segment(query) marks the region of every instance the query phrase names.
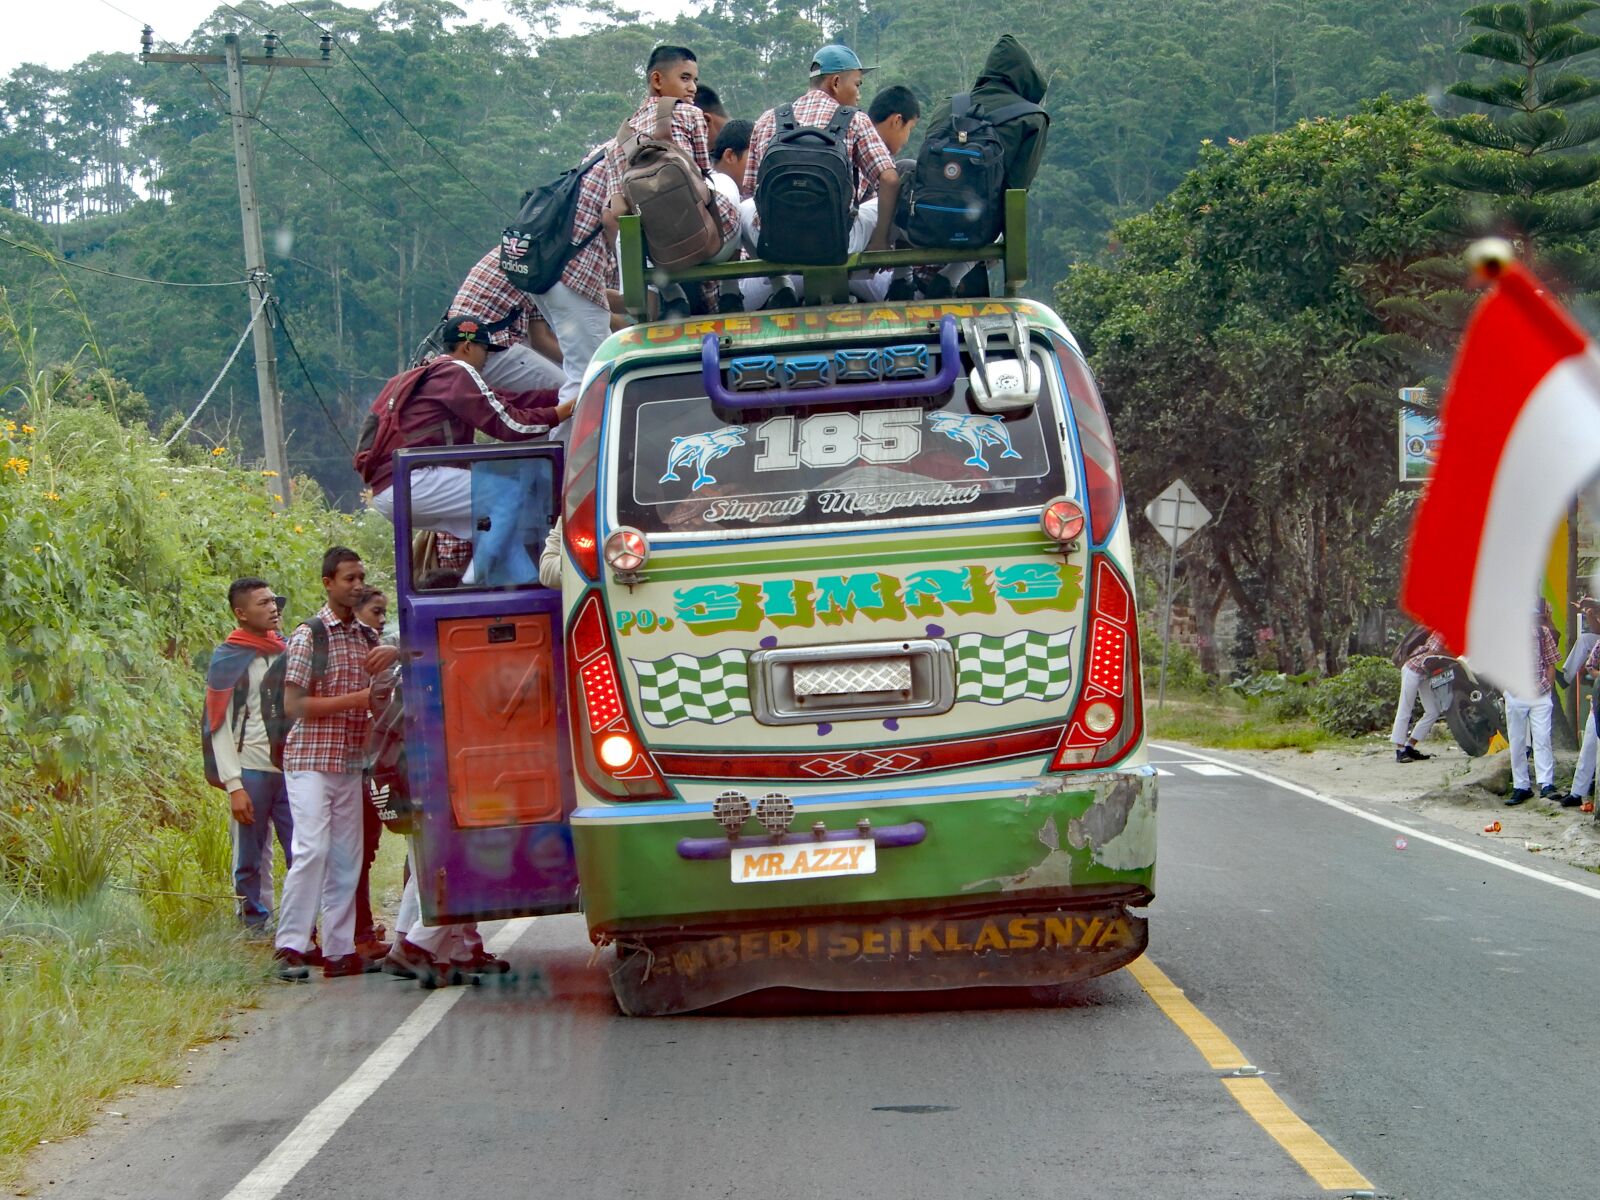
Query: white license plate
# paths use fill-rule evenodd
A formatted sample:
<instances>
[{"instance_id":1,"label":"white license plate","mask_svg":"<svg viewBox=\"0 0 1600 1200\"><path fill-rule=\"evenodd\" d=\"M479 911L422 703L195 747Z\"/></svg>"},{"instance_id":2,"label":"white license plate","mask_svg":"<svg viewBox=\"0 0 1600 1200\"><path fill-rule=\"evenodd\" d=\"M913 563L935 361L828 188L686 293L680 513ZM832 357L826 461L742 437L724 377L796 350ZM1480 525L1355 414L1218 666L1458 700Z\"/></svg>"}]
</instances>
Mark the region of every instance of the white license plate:
<instances>
[{"instance_id":1,"label":"white license plate","mask_svg":"<svg viewBox=\"0 0 1600 1200\"><path fill-rule=\"evenodd\" d=\"M736 883L819 878L850 875L863 875L876 873L875 842L869 838L840 841L733 848L731 859L731 879Z\"/></svg>"}]
</instances>

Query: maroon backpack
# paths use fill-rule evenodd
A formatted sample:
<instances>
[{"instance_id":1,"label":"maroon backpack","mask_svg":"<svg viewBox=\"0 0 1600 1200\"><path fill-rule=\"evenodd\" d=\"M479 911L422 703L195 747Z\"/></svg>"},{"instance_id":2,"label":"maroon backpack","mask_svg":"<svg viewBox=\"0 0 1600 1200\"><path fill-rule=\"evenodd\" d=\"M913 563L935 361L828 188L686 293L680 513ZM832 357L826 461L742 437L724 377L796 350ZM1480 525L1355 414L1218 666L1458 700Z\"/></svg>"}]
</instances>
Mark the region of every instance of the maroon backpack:
<instances>
[{"instance_id":1,"label":"maroon backpack","mask_svg":"<svg viewBox=\"0 0 1600 1200\"><path fill-rule=\"evenodd\" d=\"M387 464L395 452L402 447L398 411L416 390L424 373L432 362L411 369L388 380L380 391L363 423L352 462L355 469L370 486L380 465Z\"/></svg>"}]
</instances>

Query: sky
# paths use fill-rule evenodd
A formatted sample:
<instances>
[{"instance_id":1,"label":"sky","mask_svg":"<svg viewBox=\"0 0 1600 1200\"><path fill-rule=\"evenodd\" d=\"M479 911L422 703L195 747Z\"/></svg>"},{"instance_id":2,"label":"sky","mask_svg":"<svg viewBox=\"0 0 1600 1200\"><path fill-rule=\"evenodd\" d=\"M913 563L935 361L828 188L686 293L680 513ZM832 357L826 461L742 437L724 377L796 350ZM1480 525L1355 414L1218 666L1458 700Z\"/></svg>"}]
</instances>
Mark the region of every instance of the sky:
<instances>
[{"instance_id":1,"label":"sky","mask_svg":"<svg viewBox=\"0 0 1600 1200\"><path fill-rule=\"evenodd\" d=\"M219 5L217 0L50 0L43 8L49 18L31 21L7 20L4 37L0 37L0 76L24 62L40 63L53 68L65 68L99 51L138 52L141 27L148 22L158 37L180 43ZM515 24L498 0L453 0L473 21ZM693 7L693 0L635 0L635 7L653 14L668 15ZM380 0L342 0L348 7L375 8ZM281 30L286 36L302 34L309 26ZM240 27L255 31L240 17ZM24 0L6 0L20 5Z\"/></svg>"}]
</instances>

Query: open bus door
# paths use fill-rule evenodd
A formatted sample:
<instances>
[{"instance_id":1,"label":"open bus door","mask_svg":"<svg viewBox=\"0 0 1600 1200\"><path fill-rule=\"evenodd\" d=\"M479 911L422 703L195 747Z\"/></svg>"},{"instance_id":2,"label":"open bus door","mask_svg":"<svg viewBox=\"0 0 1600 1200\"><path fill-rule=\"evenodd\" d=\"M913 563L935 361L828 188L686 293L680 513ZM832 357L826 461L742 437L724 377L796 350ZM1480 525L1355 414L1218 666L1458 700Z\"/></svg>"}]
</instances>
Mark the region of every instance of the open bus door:
<instances>
[{"instance_id":1,"label":"open bus door","mask_svg":"<svg viewBox=\"0 0 1600 1200\"><path fill-rule=\"evenodd\" d=\"M578 884L568 817L574 805L563 672L560 590L539 586L536 565L560 503L563 457L561 445L541 443L401 451L396 457L394 518L408 778L415 816L412 847L423 917L430 924L577 910ZM466 563L440 569L416 562L411 494L439 481L426 467L470 471L473 528L478 531L472 583L460 581Z\"/></svg>"}]
</instances>

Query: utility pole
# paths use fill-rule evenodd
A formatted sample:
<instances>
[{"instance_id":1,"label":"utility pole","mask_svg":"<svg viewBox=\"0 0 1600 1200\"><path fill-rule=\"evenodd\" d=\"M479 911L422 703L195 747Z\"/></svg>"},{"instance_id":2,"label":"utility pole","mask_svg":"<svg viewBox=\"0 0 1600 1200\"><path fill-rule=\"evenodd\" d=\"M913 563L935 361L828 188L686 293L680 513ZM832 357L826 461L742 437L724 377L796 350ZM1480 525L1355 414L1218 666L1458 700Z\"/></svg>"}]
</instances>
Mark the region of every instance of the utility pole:
<instances>
[{"instance_id":1,"label":"utility pole","mask_svg":"<svg viewBox=\"0 0 1600 1200\"><path fill-rule=\"evenodd\" d=\"M271 315L271 275L267 272L249 121L255 114L245 106L243 67L264 65L270 71L257 98L258 109L276 67L331 68L332 36L324 33L320 41L320 59L282 57L277 54L282 42L273 30L266 33L263 56L242 56L237 34L225 34L223 55L153 52L154 31L146 25L141 36L142 63L217 64L226 67L233 147L235 155L250 313L255 318L252 330L265 462L267 470L277 473L275 492L281 508L289 503L289 475Z\"/></svg>"}]
</instances>

